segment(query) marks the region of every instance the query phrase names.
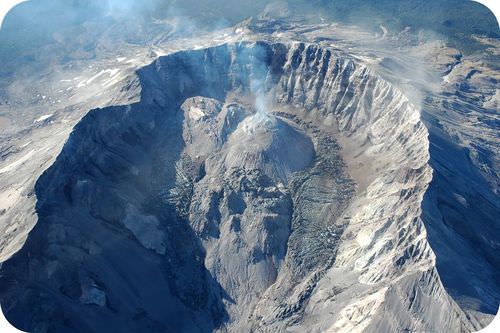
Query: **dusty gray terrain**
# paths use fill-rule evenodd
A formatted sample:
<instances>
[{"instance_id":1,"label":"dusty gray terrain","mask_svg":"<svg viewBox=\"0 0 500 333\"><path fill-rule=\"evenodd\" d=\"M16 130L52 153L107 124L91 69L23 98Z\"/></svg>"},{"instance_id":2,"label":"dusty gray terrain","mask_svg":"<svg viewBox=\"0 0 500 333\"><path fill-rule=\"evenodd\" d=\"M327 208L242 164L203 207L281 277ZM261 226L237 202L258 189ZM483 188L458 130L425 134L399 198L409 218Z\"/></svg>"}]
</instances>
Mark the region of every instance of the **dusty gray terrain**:
<instances>
[{"instance_id":1,"label":"dusty gray terrain","mask_svg":"<svg viewBox=\"0 0 500 333\"><path fill-rule=\"evenodd\" d=\"M256 17L222 29L187 28L175 20L155 21L133 39L118 40L114 37L124 26L111 26L88 53L38 70L44 58L19 67L14 76L3 73L0 110L0 231L0 298L6 317L19 328L32 332L212 332L404 332L471 332L485 326L497 311L500 297L498 247L500 206L499 193L498 37L472 36L484 48L478 53L464 53L443 41L408 30L391 31L382 24L377 31L295 14L282 4L274 4Z\"/></svg>"}]
</instances>

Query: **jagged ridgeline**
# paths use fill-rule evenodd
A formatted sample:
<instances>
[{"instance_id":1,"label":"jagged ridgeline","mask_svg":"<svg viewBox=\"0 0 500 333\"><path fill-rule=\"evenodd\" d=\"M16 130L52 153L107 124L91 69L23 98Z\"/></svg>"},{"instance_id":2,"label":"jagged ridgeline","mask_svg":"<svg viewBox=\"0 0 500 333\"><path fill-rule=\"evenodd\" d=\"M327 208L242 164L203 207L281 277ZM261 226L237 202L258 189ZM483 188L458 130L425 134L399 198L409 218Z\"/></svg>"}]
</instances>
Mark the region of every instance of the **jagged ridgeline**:
<instances>
[{"instance_id":1,"label":"jagged ridgeline","mask_svg":"<svg viewBox=\"0 0 500 333\"><path fill-rule=\"evenodd\" d=\"M399 91L355 61L313 44L245 42L176 53L160 58L136 73L142 89L140 103L91 110L75 128L56 161L36 183L38 221L22 250L1 266L2 305L8 319L18 327L29 332L182 332L241 331L280 332L288 329L350 331L353 320L360 327L375 331L446 331L473 330L473 325L444 291L434 268L434 256L426 240L419 207L430 180L427 133L416 110Z\"/></svg>"}]
</instances>

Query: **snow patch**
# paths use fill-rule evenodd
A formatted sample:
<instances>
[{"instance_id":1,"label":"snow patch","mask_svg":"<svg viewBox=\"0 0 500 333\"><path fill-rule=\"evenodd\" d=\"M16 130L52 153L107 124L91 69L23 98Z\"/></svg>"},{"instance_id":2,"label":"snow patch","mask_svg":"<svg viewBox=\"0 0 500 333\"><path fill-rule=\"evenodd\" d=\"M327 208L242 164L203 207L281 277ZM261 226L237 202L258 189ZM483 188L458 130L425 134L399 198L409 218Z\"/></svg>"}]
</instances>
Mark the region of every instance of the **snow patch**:
<instances>
[{"instance_id":1,"label":"snow patch","mask_svg":"<svg viewBox=\"0 0 500 333\"><path fill-rule=\"evenodd\" d=\"M23 164L27 161L35 154L35 150L31 150L31 151L24 155L24 156L13 162L0 169L0 174L12 171Z\"/></svg>"},{"instance_id":2,"label":"snow patch","mask_svg":"<svg viewBox=\"0 0 500 333\"><path fill-rule=\"evenodd\" d=\"M337 322L326 332L339 333L345 332L354 333L363 332L370 323L377 311L384 301L386 292L389 289L386 287L360 300L349 305L340 311Z\"/></svg>"},{"instance_id":3,"label":"snow patch","mask_svg":"<svg viewBox=\"0 0 500 333\"><path fill-rule=\"evenodd\" d=\"M46 114L48 115L44 115L38 118L33 122L35 123L42 122L52 117L54 115L52 114Z\"/></svg>"},{"instance_id":4,"label":"snow patch","mask_svg":"<svg viewBox=\"0 0 500 333\"><path fill-rule=\"evenodd\" d=\"M191 107L189 110L189 117L194 120L196 121L200 119L205 116L205 113L199 108L195 107Z\"/></svg>"}]
</instances>

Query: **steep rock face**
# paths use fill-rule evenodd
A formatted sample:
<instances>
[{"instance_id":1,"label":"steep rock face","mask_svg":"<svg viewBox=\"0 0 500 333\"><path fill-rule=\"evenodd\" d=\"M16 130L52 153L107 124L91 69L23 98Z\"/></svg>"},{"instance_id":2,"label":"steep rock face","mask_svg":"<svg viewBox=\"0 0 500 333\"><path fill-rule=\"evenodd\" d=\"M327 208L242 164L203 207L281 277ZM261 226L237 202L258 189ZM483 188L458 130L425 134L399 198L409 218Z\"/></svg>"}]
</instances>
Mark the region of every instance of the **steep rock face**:
<instances>
[{"instance_id":1,"label":"steep rock face","mask_svg":"<svg viewBox=\"0 0 500 333\"><path fill-rule=\"evenodd\" d=\"M418 112L398 91L364 67L325 48L306 44L240 43L169 55L138 71L142 89L140 103L91 111L76 127L55 164L40 178L36 187L38 222L23 249L1 267L2 282L8 286L1 295L7 318L21 328L32 332L57 331L89 332L116 331L248 331L324 331L381 330L442 331L471 330L474 326L444 291L434 266L434 259L421 218L421 202L431 177L426 129L420 121Z\"/></svg>"},{"instance_id":2,"label":"steep rock face","mask_svg":"<svg viewBox=\"0 0 500 333\"><path fill-rule=\"evenodd\" d=\"M494 315L498 312L500 296L500 248L497 240L500 229L497 219L500 215L499 174L500 157L498 147L500 143L498 103L498 84L500 76L497 70L499 61L494 52L492 56L486 52L486 60L479 60L477 55L463 57L448 68L441 83L443 97L432 95L427 98L425 105L427 110L426 121L429 125L431 164L435 171L433 179L424 201L424 210L429 232L429 242L437 254L437 267L447 290L463 308ZM498 50L498 40L496 42L494 50Z\"/></svg>"}]
</instances>

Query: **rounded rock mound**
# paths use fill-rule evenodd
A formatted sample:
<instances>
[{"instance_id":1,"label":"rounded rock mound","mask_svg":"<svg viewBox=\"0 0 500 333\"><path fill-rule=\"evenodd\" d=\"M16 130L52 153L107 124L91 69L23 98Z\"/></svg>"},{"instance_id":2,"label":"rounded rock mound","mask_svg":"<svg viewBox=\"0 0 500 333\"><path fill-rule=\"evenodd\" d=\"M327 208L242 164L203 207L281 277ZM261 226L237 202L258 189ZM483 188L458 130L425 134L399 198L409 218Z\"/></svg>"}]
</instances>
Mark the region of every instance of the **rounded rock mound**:
<instances>
[{"instance_id":1,"label":"rounded rock mound","mask_svg":"<svg viewBox=\"0 0 500 333\"><path fill-rule=\"evenodd\" d=\"M257 112L243 120L235 131L229 138L228 145L229 146L225 160L225 164L226 168L231 169L262 170L265 174L274 179L281 179L285 184L292 173L303 169L309 165L314 157L314 147L312 141L303 133L285 121L263 112Z\"/></svg>"}]
</instances>

